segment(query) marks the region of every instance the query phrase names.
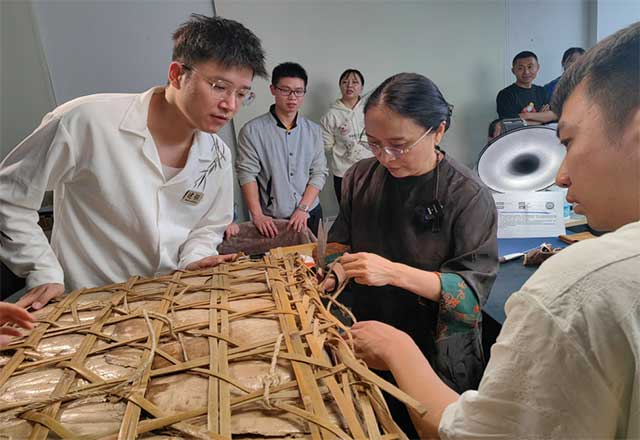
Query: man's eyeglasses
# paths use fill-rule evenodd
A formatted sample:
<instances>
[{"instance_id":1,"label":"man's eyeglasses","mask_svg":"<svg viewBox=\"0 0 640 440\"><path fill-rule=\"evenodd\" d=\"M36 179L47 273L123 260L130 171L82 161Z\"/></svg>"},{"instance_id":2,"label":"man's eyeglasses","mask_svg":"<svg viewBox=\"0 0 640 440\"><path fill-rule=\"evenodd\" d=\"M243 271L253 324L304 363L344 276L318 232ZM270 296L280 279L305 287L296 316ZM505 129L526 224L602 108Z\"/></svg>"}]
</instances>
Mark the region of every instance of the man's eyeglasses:
<instances>
[{"instance_id":1,"label":"man's eyeglasses","mask_svg":"<svg viewBox=\"0 0 640 440\"><path fill-rule=\"evenodd\" d=\"M233 84L228 81L221 79L212 80L208 78L194 67L182 63L182 67L199 75L208 83L213 94L216 98L221 100L234 94L235 94L236 100L244 106L250 105L255 99L255 93L249 89L245 88L237 88L233 86Z\"/></svg>"},{"instance_id":2,"label":"man's eyeglasses","mask_svg":"<svg viewBox=\"0 0 640 440\"><path fill-rule=\"evenodd\" d=\"M431 132L432 128L429 128L423 135L418 138L415 142L408 146L402 148L387 146L383 146L379 144L367 140L363 140L363 136L365 136L364 131L361 133L359 144L363 146L377 155L381 152L383 152L396 159L407 153L411 150L423 139Z\"/></svg>"},{"instance_id":3,"label":"man's eyeglasses","mask_svg":"<svg viewBox=\"0 0 640 440\"><path fill-rule=\"evenodd\" d=\"M305 89L292 89L285 87L274 86L275 92L277 94L281 96L285 96L287 97L293 95L298 98L303 96L307 93Z\"/></svg>"}]
</instances>

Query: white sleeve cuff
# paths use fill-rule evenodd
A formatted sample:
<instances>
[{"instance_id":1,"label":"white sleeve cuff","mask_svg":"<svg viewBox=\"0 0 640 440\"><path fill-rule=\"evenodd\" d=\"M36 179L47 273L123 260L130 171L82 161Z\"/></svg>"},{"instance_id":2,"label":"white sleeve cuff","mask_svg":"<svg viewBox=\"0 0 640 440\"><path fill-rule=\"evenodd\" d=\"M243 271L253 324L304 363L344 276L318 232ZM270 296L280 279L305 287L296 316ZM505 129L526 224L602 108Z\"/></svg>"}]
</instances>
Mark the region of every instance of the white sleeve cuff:
<instances>
[{"instance_id":1,"label":"white sleeve cuff","mask_svg":"<svg viewBox=\"0 0 640 440\"><path fill-rule=\"evenodd\" d=\"M29 290L44 284L55 283L60 284L64 284L64 274L61 268L59 269L52 268L52 269L41 270L32 272L27 276L26 283L26 288Z\"/></svg>"}]
</instances>

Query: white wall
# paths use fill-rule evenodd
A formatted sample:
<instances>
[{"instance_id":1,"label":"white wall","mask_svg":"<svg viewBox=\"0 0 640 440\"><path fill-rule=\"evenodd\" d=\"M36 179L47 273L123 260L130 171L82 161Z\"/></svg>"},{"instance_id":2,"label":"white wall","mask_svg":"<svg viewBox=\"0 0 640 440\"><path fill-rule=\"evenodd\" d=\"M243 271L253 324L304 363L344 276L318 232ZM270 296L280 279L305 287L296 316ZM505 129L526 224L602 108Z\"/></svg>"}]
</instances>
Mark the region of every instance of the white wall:
<instances>
[{"instance_id":1,"label":"white wall","mask_svg":"<svg viewBox=\"0 0 640 440\"><path fill-rule=\"evenodd\" d=\"M12 1L0 0L0 11L2 15L2 52L1 113L2 143L0 150L0 160L22 139L36 127L45 113L68 100L88 94L108 92L138 92L166 82L167 69L171 55L171 34L179 24L185 21L192 12L213 15L212 2L207 0L170 1L164 0L94 0L72 1L66 0Z\"/></svg>"},{"instance_id":2,"label":"white wall","mask_svg":"<svg viewBox=\"0 0 640 440\"><path fill-rule=\"evenodd\" d=\"M272 0L266 1L244 0L216 0L216 11L221 16L241 21L261 38L267 51L268 70L283 61L301 62L309 74L309 89L302 111L303 115L317 121L339 95L338 76L345 68L354 67L362 71L365 77L365 89L370 90L392 74L404 71L418 72L430 77L440 88L446 99L455 105L452 127L442 145L445 150L468 165L474 162L486 139L486 128L494 117L496 92L504 85L505 0L407 1L368 1ZM253 84L258 96L255 103L236 117L236 129L249 119L265 112L273 101L266 82L261 80ZM335 214L337 210L331 186L327 185L321 197L325 213Z\"/></svg>"},{"instance_id":3,"label":"white wall","mask_svg":"<svg viewBox=\"0 0 640 440\"><path fill-rule=\"evenodd\" d=\"M0 160L38 125L43 115L55 105L47 68L37 28L34 24L31 7L28 2L8 1L0 1L0 143Z\"/></svg>"},{"instance_id":4,"label":"white wall","mask_svg":"<svg viewBox=\"0 0 640 440\"><path fill-rule=\"evenodd\" d=\"M514 82L515 78L511 72L512 59L518 53L525 50L533 51L538 56L541 67L535 83L541 86L562 74L561 60L564 52L568 47L582 47L586 49L595 44L594 25L594 2L585 0L506 0L507 32L504 66L505 78L504 87Z\"/></svg>"},{"instance_id":5,"label":"white wall","mask_svg":"<svg viewBox=\"0 0 640 440\"><path fill-rule=\"evenodd\" d=\"M636 0L599 0L597 3L597 39L600 40L622 28L640 20L640 1Z\"/></svg>"},{"instance_id":6,"label":"white wall","mask_svg":"<svg viewBox=\"0 0 640 440\"><path fill-rule=\"evenodd\" d=\"M212 15L212 6L210 1L85 0L81 1L33 1L33 7L49 69L57 103L62 103L79 96L96 93L111 92L139 92L166 82L172 47L171 34L192 12Z\"/></svg>"},{"instance_id":7,"label":"white wall","mask_svg":"<svg viewBox=\"0 0 640 440\"><path fill-rule=\"evenodd\" d=\"M214 4L209 0L94 0L72 1L67 0L11 1L0 0L2 11L2 141L0 160L36 127L44 114L64 102L86 94L117 92L140 92L165 83L172 50L171 33L193 13L212 16ZM228 125L219 133L233 149L235 138L232 126ZM237 184L235 194L237 200L241 199Z\"/></svg>"}]
</instances>

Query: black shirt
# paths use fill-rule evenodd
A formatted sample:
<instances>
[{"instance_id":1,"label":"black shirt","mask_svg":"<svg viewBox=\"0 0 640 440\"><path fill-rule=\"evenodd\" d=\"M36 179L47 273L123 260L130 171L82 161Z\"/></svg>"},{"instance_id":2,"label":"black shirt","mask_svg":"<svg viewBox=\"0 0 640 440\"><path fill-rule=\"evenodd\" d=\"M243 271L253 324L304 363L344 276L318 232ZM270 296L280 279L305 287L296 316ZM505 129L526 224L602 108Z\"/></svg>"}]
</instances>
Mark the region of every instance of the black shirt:
<instances>
[{"instance_id":1,"label":"black shirt","mask_svg":"<svg viewBox=\"0 0 640 440\"><path fill-rule=\"evenodd\" d=\"M496 99L497 111L500 119L511 118L517 118L530 103L534 104L534 111L540 111L542 106L549 103L548 97L543 87L534 85L530 88L522 88L514 83L499 92Z\"/></svg>"}]
</instances>

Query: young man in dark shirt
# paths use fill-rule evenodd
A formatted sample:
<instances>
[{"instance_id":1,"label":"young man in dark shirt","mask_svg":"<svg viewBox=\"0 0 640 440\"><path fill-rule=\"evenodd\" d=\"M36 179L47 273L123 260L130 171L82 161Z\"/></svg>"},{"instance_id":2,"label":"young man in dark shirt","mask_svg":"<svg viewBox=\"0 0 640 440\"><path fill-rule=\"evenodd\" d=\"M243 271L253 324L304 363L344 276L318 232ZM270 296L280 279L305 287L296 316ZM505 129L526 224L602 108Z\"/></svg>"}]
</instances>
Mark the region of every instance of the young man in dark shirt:
<instances>
[{"instance_id":1,"label":"young man in dark shirt","mask_svg":"<svg viewBox=\"0 0 640 440\"><path fill-rule=\"evenodd\" d=\"M521 118L531 124L546 123L557 120L556 115L549 110L548 98L544 88L533 84L539 70L539 65L537 57L532 51L522 51L515 56L512 63L512 72L516 78L515 82L498 93L496 101L498 114L500 119L511 118Z\"/></svg>"}]
</instances>

